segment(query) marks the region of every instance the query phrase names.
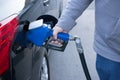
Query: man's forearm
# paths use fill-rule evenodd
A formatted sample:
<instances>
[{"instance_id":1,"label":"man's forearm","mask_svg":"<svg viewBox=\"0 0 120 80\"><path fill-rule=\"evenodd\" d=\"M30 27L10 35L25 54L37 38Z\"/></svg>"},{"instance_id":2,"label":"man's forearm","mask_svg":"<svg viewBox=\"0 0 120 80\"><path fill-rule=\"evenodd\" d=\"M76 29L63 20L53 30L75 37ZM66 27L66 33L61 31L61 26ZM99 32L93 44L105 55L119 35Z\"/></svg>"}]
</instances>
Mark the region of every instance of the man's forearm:
<instances>
[{"instance_id":1,"label":"man's forearm","mask_svg":"<svg viewBox=\"0 0 120 80\"><path fill-rule=\"evenodd\" d=\"M60 18L57 24L55 25L59 26L64 29L64 30L69 31L75 26L76 22L75 21L83 12L89 5L92 1L93 0L71 0L69 1L68 1L67 5Z\"/></svg>"}]
</instances>

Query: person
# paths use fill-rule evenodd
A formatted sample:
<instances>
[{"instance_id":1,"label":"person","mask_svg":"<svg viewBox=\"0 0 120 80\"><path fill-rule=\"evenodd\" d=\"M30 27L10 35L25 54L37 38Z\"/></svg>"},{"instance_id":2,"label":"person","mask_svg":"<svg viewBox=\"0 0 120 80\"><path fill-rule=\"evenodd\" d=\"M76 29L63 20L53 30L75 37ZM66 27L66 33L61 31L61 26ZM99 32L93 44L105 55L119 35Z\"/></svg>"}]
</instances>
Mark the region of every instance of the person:
<instances>
[{"instance_id":1,"label":"person","mask_svg":"<svg viewBox=\"0 0 120 80\"><path fill-rule=\"evenodd\" d=\"M94 42L94 49L97 55L96 60L96 69L99 76L100 80L120 80L120 8L120 0L95 0L95 25ZM69 32L76 24L76 20L84 11L90 4L94 0L69 0L66 7L58 21L58 23L54 26L53 30L54 30L53 34L53 38L56 39L57 39L57 34L60 32Z\"/></svg>"}]
</instances>

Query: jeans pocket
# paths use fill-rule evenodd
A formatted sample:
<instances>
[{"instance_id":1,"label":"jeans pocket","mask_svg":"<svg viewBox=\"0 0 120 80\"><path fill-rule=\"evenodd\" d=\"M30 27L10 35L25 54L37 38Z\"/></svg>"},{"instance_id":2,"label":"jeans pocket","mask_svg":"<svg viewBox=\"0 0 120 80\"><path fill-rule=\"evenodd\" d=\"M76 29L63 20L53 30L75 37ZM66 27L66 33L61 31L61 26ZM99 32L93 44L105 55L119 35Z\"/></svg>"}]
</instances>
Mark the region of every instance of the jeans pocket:
<instances>
[{"instance_id":1,"label":"jeans pocket","mask_svg":"<svg viewBox=\"0 0 120 80\"><path fill-rule=\"evenodd\" d=\"M106 42L109 46L111 48L120 53L120 18L119 18L115 26L115 27L109 36L105 38L107 39Z\"/></svg>"}]
</instances>

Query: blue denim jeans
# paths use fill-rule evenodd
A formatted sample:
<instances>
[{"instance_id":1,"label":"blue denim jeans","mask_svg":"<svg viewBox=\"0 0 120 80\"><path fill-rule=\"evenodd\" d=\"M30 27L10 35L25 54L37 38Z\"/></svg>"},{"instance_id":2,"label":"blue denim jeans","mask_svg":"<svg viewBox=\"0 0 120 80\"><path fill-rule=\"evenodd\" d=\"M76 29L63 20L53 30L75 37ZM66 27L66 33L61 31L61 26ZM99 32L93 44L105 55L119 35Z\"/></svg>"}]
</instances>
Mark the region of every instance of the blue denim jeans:
<instances>
[{"instance_id":1,"label":"blue denim jeans","mask_svg":"<svg viewBox=\"0 0 120 80\"><path fill-rule=\"evenodd\" d=\"M120 80L120 63L119 62L115 62L105 58L97 54L96 65L96 67L100 80Z\"/></svg>"}]
</instances>

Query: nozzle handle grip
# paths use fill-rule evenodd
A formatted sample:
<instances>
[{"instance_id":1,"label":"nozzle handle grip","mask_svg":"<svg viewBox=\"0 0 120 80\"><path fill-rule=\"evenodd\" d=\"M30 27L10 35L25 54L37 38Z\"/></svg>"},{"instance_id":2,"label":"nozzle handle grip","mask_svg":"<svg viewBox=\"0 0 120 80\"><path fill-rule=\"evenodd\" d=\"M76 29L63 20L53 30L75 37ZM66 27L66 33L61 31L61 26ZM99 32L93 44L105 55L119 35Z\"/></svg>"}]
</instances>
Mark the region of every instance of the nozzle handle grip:
<instances>
[{"instance_id":1,"label":"nozzle handle grip","mask_svg":"<svg viewBox=\"0 0 120 80\"><path fill-rule=\"evenodd\" d=\"M57 36L58 39L62 39L64 41L68 41L69 39L69 34L67 33L59 32Z\"/></svg>"}]
</instances>

